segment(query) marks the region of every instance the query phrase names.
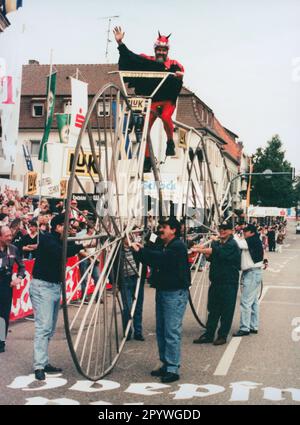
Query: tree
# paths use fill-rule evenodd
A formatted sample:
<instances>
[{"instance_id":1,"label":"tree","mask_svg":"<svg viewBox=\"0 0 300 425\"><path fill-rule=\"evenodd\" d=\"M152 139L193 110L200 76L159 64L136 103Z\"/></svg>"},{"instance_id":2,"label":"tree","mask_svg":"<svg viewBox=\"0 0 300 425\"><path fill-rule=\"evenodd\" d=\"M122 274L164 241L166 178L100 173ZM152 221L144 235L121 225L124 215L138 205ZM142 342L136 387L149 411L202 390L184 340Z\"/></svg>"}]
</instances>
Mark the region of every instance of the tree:
<instances>
[{"instance_id":1,"label":"tree","mask_svg":"<svg viewBox=\"0 0 300 425\"><path fill-rule=\"evenodd\" d=\"M295 187L294 185L295 200L295 204L297 208L297 216L299 216L299 214L300 208L299 210L300 202L300 176L299 174L296 178Z\"/></svg>"},{"instance_id":2,"label":"tree","mask_svg":"<svg viewBox=\"0 0 300 425\"><path fill-rule=\"evenodd\" d=\"M270 178L267 178L263 176L252 176L251 203L255 205L270 206L288 208L296 205L296 195L291 175L275 175ZM254 164L253 171L255 173L261 173L266 170L269 169L275 172L291 172L292 166L285 158L285 152L279 136L275 135L267 144L266 148L258 148L254 156L253 163Z\"/></svg>"}]
</instances>

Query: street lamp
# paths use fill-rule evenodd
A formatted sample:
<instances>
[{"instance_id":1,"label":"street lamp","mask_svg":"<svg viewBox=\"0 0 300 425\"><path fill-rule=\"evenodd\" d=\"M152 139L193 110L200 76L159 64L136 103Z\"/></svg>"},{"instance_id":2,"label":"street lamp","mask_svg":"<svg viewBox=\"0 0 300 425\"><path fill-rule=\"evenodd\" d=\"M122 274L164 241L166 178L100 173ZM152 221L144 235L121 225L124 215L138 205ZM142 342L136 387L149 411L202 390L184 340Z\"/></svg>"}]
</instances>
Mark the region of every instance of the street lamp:
<instances>
[{"instance_id":1,"label":"street lamp","mask_svg":"<svg viewBox=\"0 0 300 425\"><path fill-rule=\"evenodd\" d=\"M266 179L270 179L271 178L273 174L272 170L268 169L264 170L262 173L265 177Z\"/></svg>"},{"instance_id":2,"label":"street lamp","mask_svg":"<svg viewBox=\"0 0 300 425\"><path fill-rule=\"evenodd\" d=\"M236 179L241 177L242 178L248 176L252 176L261 175L268 179L272 178L272 176L277 175L291 175L292 179L293 178L294 174L294 168L293 170L292 168L290 172L274 172L270 169L267 169L262 172L256 173L249 172L251 173L243 173L239 174L231 179L228 184L222 201L220 205L220 211L221 211L230 190L232 184ZM228 205L223 212L223 214L228 207L229 209L229 203Z\"/></svg>"}]
</instances>

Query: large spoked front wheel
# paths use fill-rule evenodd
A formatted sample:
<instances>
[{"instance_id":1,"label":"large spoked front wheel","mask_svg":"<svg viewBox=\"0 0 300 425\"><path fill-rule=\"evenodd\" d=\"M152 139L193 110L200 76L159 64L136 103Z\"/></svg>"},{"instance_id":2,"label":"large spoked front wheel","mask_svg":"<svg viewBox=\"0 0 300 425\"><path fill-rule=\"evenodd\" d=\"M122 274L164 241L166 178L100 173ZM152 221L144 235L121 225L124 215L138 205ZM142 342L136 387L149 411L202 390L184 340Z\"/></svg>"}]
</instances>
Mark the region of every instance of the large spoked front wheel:
<instances>
[{"instance_id":1,"label":"large spoked front wheel","mask_svg":"<svg viewBox=\"0 0 300 425\"><path fill-rule=\"evenodd\" d=\"M118 360L130 329L141 280L141 271L131 263L137 280L134 301L127 299L121 289L124 279L124 268L128 259L125 253L126 240L135 238L136 228L141 229L142 221L140 191L146 139L146 127L140 141L130 135L131 111L126 98L119 88L111 84L103 88L95 97L90 106L73 155L73 165L69 181L64 236L64 265L66 272L63 277L63 306L66 336L73 361L78 371L86 378L96 381L110 372ZM89 213L88 217L76 209L78 221L86 220L88 229L80 234L72 235L71 215L73 211L71 203L74 193L84 197ZM71 267L68 261L69 251L74 244L82 248L78 256L73 258Z\"/></svg>"}]
</instances>

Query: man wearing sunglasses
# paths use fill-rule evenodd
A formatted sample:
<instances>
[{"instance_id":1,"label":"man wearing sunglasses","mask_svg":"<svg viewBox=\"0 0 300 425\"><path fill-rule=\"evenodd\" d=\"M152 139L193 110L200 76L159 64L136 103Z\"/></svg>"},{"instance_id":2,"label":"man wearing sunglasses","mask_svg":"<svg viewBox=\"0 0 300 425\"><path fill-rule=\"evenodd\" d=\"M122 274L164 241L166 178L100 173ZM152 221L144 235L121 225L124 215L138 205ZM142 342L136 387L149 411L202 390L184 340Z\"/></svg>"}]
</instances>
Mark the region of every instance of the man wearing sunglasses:
<instances>
[{"instance_id":1,"label":"man wearing sunglasses","mask_svg":"<svg viewBox=\"0 0 300 425\"><path fill-rule=\"evenodd\" d=\"M199 245L192 248L192 251L204 254L210 263L210 267L209 278L211 282L208 297L208 318L206 326L206 332L193 342L197 344L213 343L215 345L221 345L227 343L227 337L230 331L233 319L239 283L239 272L241 264L241 251L233 237L233 229L231 223L224 223L219 226L219 238L212 236L212 243L210 248ZM215 333L218 326L220 320L220 326L218 330L218 337L214 342Z\"/></svg>"}]
</instances>

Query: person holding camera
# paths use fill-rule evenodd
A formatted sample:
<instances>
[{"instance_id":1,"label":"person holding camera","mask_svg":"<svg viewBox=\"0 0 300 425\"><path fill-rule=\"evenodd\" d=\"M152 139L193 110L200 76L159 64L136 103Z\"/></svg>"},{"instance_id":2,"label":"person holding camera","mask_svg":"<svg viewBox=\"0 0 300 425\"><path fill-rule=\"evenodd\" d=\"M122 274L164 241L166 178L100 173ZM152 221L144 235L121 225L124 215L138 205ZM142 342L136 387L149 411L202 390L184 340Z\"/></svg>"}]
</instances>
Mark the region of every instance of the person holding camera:
<instances>
[{"instance_id":1,"label":"person holding camera","mask_svg":"<svg viewBox=\"0 0 300 425\"><path fill-rule=\"evenodd\" d=\"M257 231L256 225L248 224L244 229L244 238L234 237L237 243L242 252L241 262L242 278L242 291L240 305L240 329L232 336L240 337L258 333L259 319L259 291L262 280L262 269L266 266L267 262L264 259L264 251L262 242Z\"/></svg>"},{"instance_id":2,"label":"person holding camera","mask_svg":"<svg viewBox=\"0 0 300 425\"><path fill-rule=\"evenodd\" d=\"M25 268L20 254L18 248L11 244L12 240L12 233L9 227L3 225L0 229L0 353L5 352L6 337L8 332L9 323L9 319L11 308L13 292L13 287L20 285L22 280L25 276ZM17 277L13 279L13 267L16 262L18 268Z\"/></svg>"}]
</instances>

